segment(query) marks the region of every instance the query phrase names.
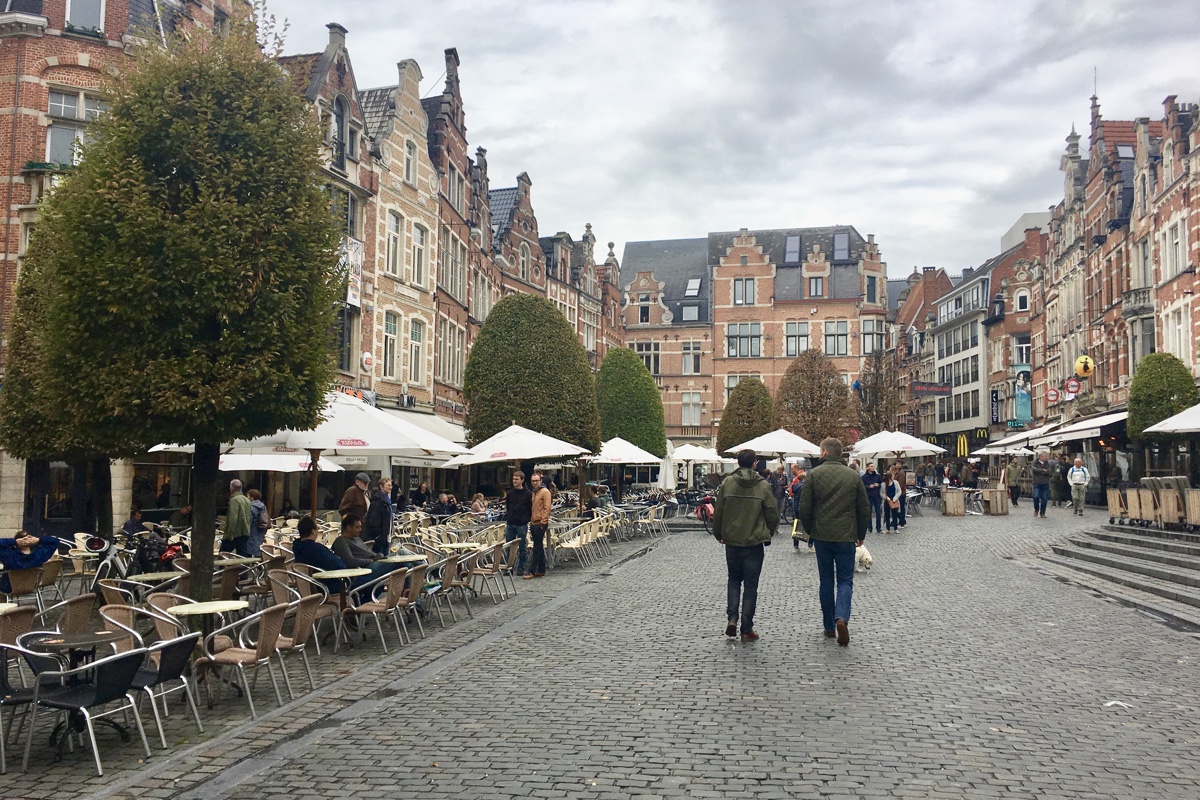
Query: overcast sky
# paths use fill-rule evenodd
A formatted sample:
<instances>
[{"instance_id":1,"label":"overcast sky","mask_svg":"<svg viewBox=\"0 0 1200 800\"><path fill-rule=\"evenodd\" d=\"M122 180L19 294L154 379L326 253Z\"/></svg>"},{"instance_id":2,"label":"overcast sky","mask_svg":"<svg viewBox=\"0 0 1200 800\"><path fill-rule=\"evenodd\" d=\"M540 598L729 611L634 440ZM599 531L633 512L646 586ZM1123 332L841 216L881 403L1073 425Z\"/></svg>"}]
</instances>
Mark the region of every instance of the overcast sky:
<instances>
[{"instance_id":1,"label":"overcast sky","mask_svg":"<svg viewBox=\"0 0 1200 800\"><path fill-rule=\"evenodd\" d=\"M486 147L492 188L514 185L517 173L529 172L541 234L564 230L578 236L589 221L600 243L638 240L698 237L710 231L845 224L875 235L892 277L904 276L915 265L938 265L955 273L999 253L999 239L1024 211L1044 211L1063 196L1058 162L1073 122L1086 139L1095 67L1102 113L1107 119L1159 118L1166 95L1200 101L1200 3L1195 0L953 0L916 2L745 0L270 0L269 11L288 20L287 53L318 52L327 42L327 21L348 27L348 47L360 89L395 84L397 61L414 57L424 73L423 96L442 91L445 47L457 47L470 148Z\"/></svg>"}]
</instances>

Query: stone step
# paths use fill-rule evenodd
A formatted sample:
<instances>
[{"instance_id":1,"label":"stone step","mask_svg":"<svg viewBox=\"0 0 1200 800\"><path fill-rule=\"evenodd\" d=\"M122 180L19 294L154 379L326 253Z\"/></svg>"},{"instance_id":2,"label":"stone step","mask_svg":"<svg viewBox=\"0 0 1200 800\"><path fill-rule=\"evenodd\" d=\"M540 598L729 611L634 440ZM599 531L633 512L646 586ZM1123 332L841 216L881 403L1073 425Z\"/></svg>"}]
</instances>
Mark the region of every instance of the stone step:
<instances>
[{"instance_id":1,"label":"stone step","mask_svg":"<svg viewBox=\"0 0 1200 800\"><path fill-rule=\"evenodd\" d=\"M1026 562L1038 570L1064 581L1080 586L1161 619L1189 631L1200 631L1200 608L1168 599L1158 594L1135 587L1119 584L1106 578L1078 570L1077 564L1051 556L1043 556Z\"/></svg>"},{"instance_id":2,"label":"stone step","mask_svg":"<svg viewBox=\"0 0 1200 800\"><path fill-rule=\"evenodd\" d=\"M1123 528L1119 530L1112 530L1107 527L1103 530L1098 531L1088 530L1083 533L1092 539L1134 546L1146 549L1200 557L1200 543L1144 535L1135 529Z\"/></svg>"},{"instance_id":3,"label":"stone step","mask_svg":"<svg viewBox=\"0 0 1200 800\"><path fill-rule=\"evenodd\" d=\"M1164 539L1200 544L1200 532L1175 530L1163 530L1153 526L1147 526L1103 524L1099 527L1104 531L1115 532L1133 532L1143 536Z\"/></svg>"},{"instance_id":4,"label":"stone step","mask_svg":"<svg viewBox=\"0 0 1200 800\"><path fill-rule=\"evenodd\" d=\"M1160 581L1178 584L1184 587L1200 590L1200 572L1193 569L1174 567L1141 558L1113 554L1090 548L1077 547L1069 544L1055 544L1050 547L1057 555L1082 561L1155 579Z\"/></svg>"},{"instance_id":5,"label":"stone step","mask_svg":"<svg viewBox=\"0 0 1200 800\"><path fill-rule=\"evenodd\" d=\"M1175 545L1187 549L1182 551L1163 547L1172 543L1159 540L1149 540L1150 545L1137 541L1130 543L1099 538L1092 534L1085 534L1068 537L1068 541L1075 546L1132 558L1142 559L1155 563L1200 572L1200 548L1187 545Z\"/></svg>"},{"instance_id":6,"label":"stone step","mask_svg":"<svg viewBox=\"0 0 1200 800\"><path fill-rule=\"evenodd\" d=\"M1116 585L1138 590L1178 603L1200 609L1200 591L1182 584L1076 558L1045 554L1040 557L1053 564L1102 579Z\"/></svg>"}]
</instances>

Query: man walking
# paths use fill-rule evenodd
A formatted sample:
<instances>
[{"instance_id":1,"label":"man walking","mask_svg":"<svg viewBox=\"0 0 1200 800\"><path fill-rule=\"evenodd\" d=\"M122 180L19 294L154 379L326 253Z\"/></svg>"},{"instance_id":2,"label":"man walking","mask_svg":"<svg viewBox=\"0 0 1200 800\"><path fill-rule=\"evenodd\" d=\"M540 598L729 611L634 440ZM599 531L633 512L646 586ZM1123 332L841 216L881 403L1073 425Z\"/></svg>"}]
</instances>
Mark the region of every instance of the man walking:
<instances>
[{"instance_id":1,"label":"man walking","mask_svg":"<svg viewBox=\"0 0 1200 800\"><path fill-rule=\"evenodd\" d=\"M1071 490L1073 509L1073 515L1083 516L1086 488L1090 478L1089 472L1083 465L1082 459L1077 457L1067 474L1067 481Z\"/></svg>"},{"instance_id":2,"label":"man walking","mask_svg":"<svg viewBox=\"0 0 1200 800\"><path fill-rule=\"evenodd\" d=\"M862 478L874 520L875 532L882 535L882 522L883 510L881 491L883 480L881 475L876 471L874 462L868 462L865 473Z\"/></svg>"},{"instance_id":3,"label":"man walking","mask_svg":"<svg viewBox=\"0 0 1200 800\"><path fill-rule=\"evenodd\" d=\"M230 498L224 533L220 549L224 552L234 551L241 557L251 557L250 546L251 520L252 509L250 499L242 494L242 484L240 480L235 479L230 482Z\"/></svg>"},{"instance_id":4,"label":"man walking","mask_svg":"<svg viewBox=\"0 0 1200 800\"><path fill-rule=\"evenodd\" d=\"M786 476L784 467L781 463L773 474L770 484L773 494L776 499L777 511L782 519L785 504L787 501L787 493L790 483L789 478Z\"/></svg>"},{"instance_id":5,"label":"man walking","mask_svg":"<svg viewBox=\"0 0 1200 800\"><path fill-rule=\"evenodd\" d=\"M543 484L544 479L541 472L535 472L531 478L532 488L532 496L529 527L529 531L533 544L533 551L528 571L523 579L530 579L544 576L547 566L545 552L545 538L550 520L552 500L551 490Z\"/></svg>"},{"instance_id":6,"label":"man walking","mask_svg":"<svg viewBox=\"0 0 1200 800\"><path fill-rule=\"evenodd\" d=\"M344 493L339 505L339 511L342 517L348 514L355 514L360 520L367 517L369 502L367 493L370 483L369 475L364 472L358 472L355 477L354 483Z\"/></svg>"},{"instance_id":7,"label":"man walking","mask_svg":"<svg viewBox=\"0 0 1200 800\"><path fill-rule=\"evenodd\" d=\"M737 453L738 469L723 481L716 494L712 533L717 540L725 545L727 570L727 619L726 636L732 637L737 633L740 607L740 637L742 642L752 642L759 638L753 627L757 601L758 585L764 558L764 548L776 531L779 519L776 501L768 483L753 470L758 457L753 450L742 450Z\"/></svg>"},{"instance_id":8,"label":"man walking","mask_svg":"<svg viewBox=\"0 0 1200 800\"><path fill-rule=\"evenodd\" d=\"M1020 495L1020 488L1019 484L1020 474L1020 468L1017 457L1015 455L1005 469L1005 480L1009 493L1011 505L1015 508L1018 504L1018 499Z\"/></svg>"},{"instance_id":9,"label":"man walking","mask_svg":"<svg viewBox=\"0 0 1200 800\"><path fill-rule=\"evenodd\" d=\"M827 438L820 443L822 463L809 473L801 497L799 520L815 545L820 583L819 594L822 611L824 636L831 638L836 637L839 645L846 646L850 640L848 626L851 610L856 546L863 543L870 524L870 507L864 483L854 471L842 463L842 443L834 438Z\"/></svg>"},{"instance_id":10,"label":"man walking","mask_svg":"<svg viewBox=\"0 0 1200 800\"><path fill-rule=\"evenodd\" d=\"M524 486L525 474L518 469L512 475L512 488L508 490L505 500L505 539L506 543L516 540L518 544L518 562L516 570L517 575L524 575L526 564L526 538L532 510L532 492Z\"/></svg>"},{"instance_id":11,"label":"man walking","mask_svg":"<svg viewBox=\"0 0 1200 800\"><path fill-rule=\"evenodd\" d=\"M1051 477L1053 469L1046 452L1042 451L1038 455L1031 468L1032 476L1032 486L1034 510L1034 518L1046 518L1046 509L1049 497Z\"/></svg>"}]
</instances>

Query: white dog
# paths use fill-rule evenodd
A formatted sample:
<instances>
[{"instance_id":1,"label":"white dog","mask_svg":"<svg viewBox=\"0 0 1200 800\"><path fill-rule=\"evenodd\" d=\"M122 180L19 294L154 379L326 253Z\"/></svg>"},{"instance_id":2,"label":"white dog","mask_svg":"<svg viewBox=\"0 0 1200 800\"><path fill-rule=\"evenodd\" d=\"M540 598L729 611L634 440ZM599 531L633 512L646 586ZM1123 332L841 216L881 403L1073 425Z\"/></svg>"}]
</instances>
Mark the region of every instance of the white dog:
<instances>
[{"instance_id":1,"label":"white dog","mask_svg":"<svg viewBox=\"0 0 1200 800\"><path fill-rule=\"evenodd\" d=\"M873 564L873 559L870 553L865 546L856 546L855 557L855 572L862 572L869 571Z\"/></svg>"}]
</instances>

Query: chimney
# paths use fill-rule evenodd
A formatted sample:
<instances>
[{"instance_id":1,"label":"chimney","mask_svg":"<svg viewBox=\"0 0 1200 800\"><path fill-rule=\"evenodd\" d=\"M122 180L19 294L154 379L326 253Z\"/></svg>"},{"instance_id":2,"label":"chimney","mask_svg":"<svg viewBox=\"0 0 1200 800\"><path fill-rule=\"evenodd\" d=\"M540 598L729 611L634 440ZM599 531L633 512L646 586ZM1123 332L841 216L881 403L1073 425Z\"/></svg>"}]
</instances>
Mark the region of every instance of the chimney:
<instances>
[{"instance_id":1,"label":"chimney","mask_svg":"<svg viewBox=\"0 0 1200 800\"><path fill-rule=\"evenodd\" d=\"M338 23L333 22L326 25L329 32L329 44L345 49L347 29Z\"/></svg>"},{"instance_id":2,"label":"chimney","mask_svg":"<svg viewBox=\"0 0 1200 800\"><path fill-rule=\"evenodd\" d=\"M974 268L966 267L962 270L961 281L966 282L970 278L974 271Z\"/></svg>"}]
</instances>

